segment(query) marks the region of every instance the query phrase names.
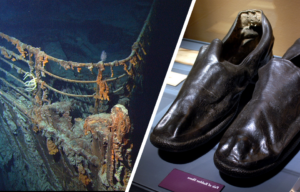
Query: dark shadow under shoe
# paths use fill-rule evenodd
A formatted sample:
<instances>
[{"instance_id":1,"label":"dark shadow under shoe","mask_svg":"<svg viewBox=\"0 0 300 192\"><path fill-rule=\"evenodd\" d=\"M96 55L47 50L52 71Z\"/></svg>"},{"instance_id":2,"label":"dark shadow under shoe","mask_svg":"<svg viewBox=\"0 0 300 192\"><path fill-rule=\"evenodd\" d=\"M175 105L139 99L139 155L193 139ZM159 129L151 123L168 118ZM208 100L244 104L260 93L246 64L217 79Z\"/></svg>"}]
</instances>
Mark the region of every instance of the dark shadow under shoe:
<instances>
[{"instance_id":1,"label":"dark shadow under shoe","mask_svg":"<svg viewBox=\"0 0 300 192\"><path fill-rule=\"evenodd\" d=\"M270 62L260 69L258 75L259 79L255 87L252 98L240 113L224 134L214 155L214 161L218 169L225 174L235 177L255 177L260 175L273 169L286 159L300 142L300 38L295 43L286 53L282 58L273 58Z\"/></svg>"},{"instance_id":2,"label":"dark shadow under shoe","mask_svg":"<svg viewBox=\"0 0 300 192\"><path fill-rule=\"evenodd\" d=\"M203 46L200 50L194 65L172 105L151 133L150 139L153 145L163 150L176 152L181 151L186 151L205 143L224 129L232 121L236 114L240 99L242 93L255 76L259 67L267 63L272 57L272 48L274 39L269 21L260 10L247 10L239 13L234 23L226 37L222 41L218 39L213 40L209 46Z\"/></svg>"}]
</instances>

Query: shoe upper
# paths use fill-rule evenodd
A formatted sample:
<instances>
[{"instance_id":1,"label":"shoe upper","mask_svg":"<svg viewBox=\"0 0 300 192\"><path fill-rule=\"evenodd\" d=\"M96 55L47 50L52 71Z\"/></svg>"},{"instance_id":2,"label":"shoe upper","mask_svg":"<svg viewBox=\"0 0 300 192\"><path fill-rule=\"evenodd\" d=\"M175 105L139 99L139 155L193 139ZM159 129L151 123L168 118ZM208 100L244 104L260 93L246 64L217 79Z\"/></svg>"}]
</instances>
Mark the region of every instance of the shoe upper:
<instances>
[{"instance_id":1,"label":"shoe upper","mask_svg":"<svg viewBox=\"0 0 300 192\"><path fill-rule=\"evenodd\" d=\"M273 58L270 62L260 69L258 75L259 79L255 87L252 98L240 113L224 134L220 142L217 150L215 154L215 160L222 163L217 163L217 167L222 171L233 176L248 175L253 175L283 160L290 151L300 140L299 134L300 128L300 56L300 38L295 43L286 53L283 58ZM233 169L227 171L229 166Z\"/></svg>"},{"instance_id":2,"label":"shoe upper","mask_svg":"<svg viewBox=\"0 0 300 192\"><path fill-rule=\"evenodd\" d=\"M201 48L195 63L176 98L169 109L151 133L150 139L153 144L158 147L165 150L176 151L188 150L206 142L219 132L225 127L234 116L241 94L257 73L259 66L264 64L272 58L272 48L274 39L269 21L260 10L249 10L240 12L229 32L226 36L223 41L217 39L213 40L209 46L205 46Z\"/></svg>"}]
</instances>

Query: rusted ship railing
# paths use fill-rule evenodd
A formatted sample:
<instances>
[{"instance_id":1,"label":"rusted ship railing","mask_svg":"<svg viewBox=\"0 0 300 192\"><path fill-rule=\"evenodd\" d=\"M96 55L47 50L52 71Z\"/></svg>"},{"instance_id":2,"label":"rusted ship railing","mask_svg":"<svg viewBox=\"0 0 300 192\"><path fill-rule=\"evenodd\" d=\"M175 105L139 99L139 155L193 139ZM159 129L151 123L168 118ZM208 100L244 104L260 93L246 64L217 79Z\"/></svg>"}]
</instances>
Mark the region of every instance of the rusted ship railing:
<instances>
[{"instance_id":1,"label":"rusted ship railing","mask_svg":"<svg viewBox=\"0 0 300 192\"><path fill-rule=\"evenodd\" d=\"M0 32L0 37L7 40L9 42L18 50L19 54L16 53L0 45L1 54L4 58L0 58L4 63L9 64L11 68L16 69L19 74L27 75L26 78L28 83L24 85L27 86L27 91L32 91L35 96L36 104L43 105L42 95L45 99L49 93L48 89L59 94L71 97L94 98L94 113L98 113L99 100L109 100L109 93L115 94L125 88L129 92L133 91L135 85L125 84L114 90L110 90L108 84L116 80L126 76L133 79L137 76L141 76L141 70L138 69L143 61L143 56L147 54L145 50L143 39L142 37L145 35L145 31L151 31L149 20L151 14L149 14L140 33L136 41L132 46L131 52L127 58L110 62L100 61L96 63L81 63L62 60L49 55L40 49L24 43L14 37L12 37ZM70 83L87 84L96 84L95 93L90 95L72 94L63 92L48 84L41 78L47 76L47 75L53 78ZM66 70L76 70L79 74L83 68L88 68L93 74L93 69L96 69L98 74L96 80L78 80L61 77L46 70L45 67L50 61L57 63ZM114 78L113 67L115 66L123 66L124 73ZM29 72L24 69L11 62L15 62L18 61L25 62L29 68ZM111 78L103 78L102 74L107 68L110 68ZM12 77L7 70L1 68L1 71ZM21 80L14 76L15 80L21 82ZM31 78L31 80L27 79Z\"/></svg>"},{"instance_id":2,"label":"rusted ship railing","mask_svg":"<svg viewBox=\"0 0 300 192\"><path fill-rule=\"evenodd\" d=\"M39 150L40 157L32 155L33 159L42 157L43 161L47 164L50 175L55 177L52 170L56 169L49 161L42 145L46 145L50 156L60 152L63 161L66 157L70 162L64 162L64 167L71 175L75 175L74 166L76 167L78 179L86 186L97 181L92 178L99 175L102 188L97 189L116 190L124 190L129 177L132 166L131 152L133 145L130 139L132 129L127 108L110 99L115 95L121 95L128 98L143 83L138 84L142 79L143 68L149 45L147 41L151 32L151 18L153 5L138 37L131 47L130 55L124 59L107 62L103 59L95 63L82 63L58 59L46 53L40 49L24 43L17 39L0 32L0 40L4 45L0 47L0 73L5 74L6 78L0 78L0 105L6 112L5 121L9 118L10 123L14 124L27 134L28 138L32 136L29 143L37 142L40 147L32 148L35 153ZM67 78L48 70L47 65L53 65L56 63L65 70L73 70L77 73L94 74L85 78ZM69 91L60 90L58 85L53 82L65 82L66 86L74 84ZM85 112L85 116L76 115L72 118L71 111L78 106L81 115ZM92 176L89 164L95 166L97 172ZM114 74L114 67L124 70L116 75ZM32 134L40 132L43 139L40 140ZM52 187L61 190L56 179ZM17 50L13 51L8 48L12 44ZM107 112L103 117L98 113ZM8 131L11 126L4 126ZM86 161L79 162L83 157ZM73 99L81 101L75 103ZM62 189L69 189L65 185ZM108 105L109 101L115 103ZM105 108L105 104L110 108ZM77 161L72 163L77 157ZM43 140L46 136L46 142ZM91 132L92 136L88 137Z\"/></svg>"}]
</instances>

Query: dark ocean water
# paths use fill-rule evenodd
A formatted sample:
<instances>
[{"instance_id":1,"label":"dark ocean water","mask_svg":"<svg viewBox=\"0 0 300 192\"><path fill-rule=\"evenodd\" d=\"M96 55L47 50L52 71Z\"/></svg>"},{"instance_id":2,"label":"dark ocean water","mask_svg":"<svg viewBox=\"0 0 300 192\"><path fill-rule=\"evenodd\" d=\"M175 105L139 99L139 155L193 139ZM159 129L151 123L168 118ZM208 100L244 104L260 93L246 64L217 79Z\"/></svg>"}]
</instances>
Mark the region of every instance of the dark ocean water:
<instances>
[{"instance_id":1,"label":"dark ocean water","mask_svg":"<svg viewBox=\"0 0 300 192\"><path fill-rule=\"evenodd\" d=\"M148 50L143 63L141 74L143 80L139 85L139 89L131 94L127 106L133 127L132 138L133 147L132 158L134 162L144 135L169 65L191 1L187 0L159 0L155 2L150 0L34 0L1 0L0 13L0 32L16 38L25 43L34 47L38 47L50 55L62 60L85 63L90 62L96 63L100 61L103 50L107 55L106 62L124 59L131 53L131 47L136 40L146 20L152 4L155 10L151 17L151 31L145 46ZM16 166L16 162L13 149L11 149L11 160L3 162L5 158L0 145L0 190L28 190L32 189L26 181L17 181L18 187L12 187L11 183L16 182L12 173ZM94 80L98 77L96 69L91 72L85 68L78 72L69 70L65 72L61 66L50 63L45 66L47 70L58 76L70 79L83 80ZM76 109L71 114L73 123L75 118L84 118L92 114L89 108L93 107L94 100L79 100L75 102L86 103L84 112ZM49 84L52 83L55 88L63 92L73 94L73 88L81 88L62 81L53 81L47 77L42 79ZM109 107L102 112L110 113L112 106L118 103L123 96L110 93L110 101L105 104ZM4 135L5 131L0 132L0 136L2 139L1 146L6 138L8 142L18 136L21 129L17 125L16 133ZM22 80L23 76L10 66L0 61L0 67ZM18 53L15 46L3 39L0 39L0 45ZM15 61L14 65L28 72L30 67L24 62ZM54 103L66 99L49 92L49 98ZM11 83L16 83L13 79L9 78L4 72L0 70L0 77ZM114 67L114 76L124 73L123 67ZM85 94L94 94L94 87L85 87ZM1 81L0 90L10 92L9 88ZM103 78L109 78L111 74L110 70L103 72ZM4 108L0 107L0 113L4 117ZM120 81L118 85L128 81L126 78ZM23 169L29 169L25 163ZM87 188L93 190L96 188ZM31 93L27 93L32 97Z\"/></svg>"}]
</instances>

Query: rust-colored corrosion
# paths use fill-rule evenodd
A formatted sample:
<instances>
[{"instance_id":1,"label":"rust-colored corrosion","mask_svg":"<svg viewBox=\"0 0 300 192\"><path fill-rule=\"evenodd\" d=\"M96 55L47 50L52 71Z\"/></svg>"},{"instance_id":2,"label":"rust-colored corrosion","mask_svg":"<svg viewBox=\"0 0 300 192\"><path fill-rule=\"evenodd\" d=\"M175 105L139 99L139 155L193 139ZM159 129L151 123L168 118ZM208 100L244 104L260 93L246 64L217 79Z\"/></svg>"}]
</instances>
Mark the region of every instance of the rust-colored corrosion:
<instances>
[{"instance_id":1,"label":"rust-colored corrosion","mask_svg":"<svg viewBox=\"0 0 300 192\"><path fill-rule=\"evenodd\" d=\"M55 155L58 151L58 149L52 140L47 140L47 145L48 151L50 155Z\"/></svg>"},{"instance_id":2,"label":"rust-colored corrosion","mask_svg":"<svg viewBox=\"0 0 300 192\"><path fill-rule=\"evenodd\" d=\"M128 182L132 168L132 159L131 155L133 146L131 139L132 127L127 108L132 93L142 71L141 62L144 62L147 49L142 42L146 42L145 38L150 36L143 33L149 33L149 22L146 22L140 34L131 47L129 56L124 59L107 62L103 59L97 62L83 63L62 60L49 55L39 48L26 44L15 38L0 32L0 37L11 43L16 50L12 51L5 47L0 46L0 58L1 64L0 71L6 75L6 79L0 77L0 109L1 113L0 120L3 125L0 130L5 132L10 139L9 144L15 142L16 149L12 149L13 155L8 154L8 157L14 157L27 165L22 170L35 169L24 176L39 175L40 182L36 183L37 189L54 190L85 190L90 189L104 191L124 191ZM21 178L26 182L33 180ZM126 99L127 103L119 100ZM17 157L15 151L19 152Z\"/></svg>"},{"instance_id":3,"label":"rust-colored corrosion","mask_svg":"<svg viewBox=\"0 0 300 192\"><path fill-rule=\"evenodd\" d=\"M98 73L97 80L97 84L99 88L98 88L99 90L98 94L97 92L95 98L97 99L104 100L108 100L109 102L109 95L108 97L109 89L109 88L106 81L104 80L102 80L102 72L99 68Z\"/></svg>"},{"instance_id":4,"label":"rust-colored corrosion","mask_svg":"<svg viewBox=\"0 0 300 192\"><path fill-rule=\"evenodd\" d=\"M130 140L131 125L127 109L123 105L117 104L112 109L110 114L103 114L105 113L89 116L85 121L84 126L85 134L91 133L95 139L93 139L93 146L98 148L99 147L98 151L103 152L98 154L99 160L100 160L101 170L98 175L103 185L107 186L109 189L113 189L115 190L114 186L121 186L125 187L129 179L131 171L132 162L130 153L133 146ZM117 190L123 190L126 188L121 188Z\"/></svg>"}]
</instances>

